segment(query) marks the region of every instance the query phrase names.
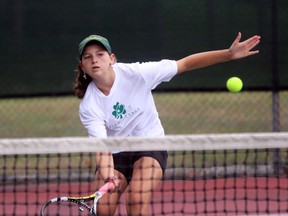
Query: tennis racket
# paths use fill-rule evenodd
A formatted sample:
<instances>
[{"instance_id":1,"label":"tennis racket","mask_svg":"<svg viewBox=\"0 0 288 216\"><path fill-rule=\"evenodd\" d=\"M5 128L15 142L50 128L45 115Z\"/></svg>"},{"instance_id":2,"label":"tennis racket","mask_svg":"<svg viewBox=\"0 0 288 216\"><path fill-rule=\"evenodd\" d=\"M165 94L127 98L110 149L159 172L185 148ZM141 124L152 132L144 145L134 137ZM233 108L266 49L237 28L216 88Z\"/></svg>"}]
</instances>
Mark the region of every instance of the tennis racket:
<instances>
[{"instance_id":1,"label":"tennis racket","mask_svg":"<svg viewBox=\"0 0 288 216\"><path fill-rule=\"evenodd\" d=\"M103 195L109 191L109 190L114 188L114 184L112 182L108 182L103 186L96 192L93 194L87 196L79 197L60 197L54 198L48 201L41 209L40 215L43 216L67 215L72 216L77 215L77 216L81 215L82 216L91 215L96 216L97 214L97 205L98 201Z\"/></svg>"}]
</instances>

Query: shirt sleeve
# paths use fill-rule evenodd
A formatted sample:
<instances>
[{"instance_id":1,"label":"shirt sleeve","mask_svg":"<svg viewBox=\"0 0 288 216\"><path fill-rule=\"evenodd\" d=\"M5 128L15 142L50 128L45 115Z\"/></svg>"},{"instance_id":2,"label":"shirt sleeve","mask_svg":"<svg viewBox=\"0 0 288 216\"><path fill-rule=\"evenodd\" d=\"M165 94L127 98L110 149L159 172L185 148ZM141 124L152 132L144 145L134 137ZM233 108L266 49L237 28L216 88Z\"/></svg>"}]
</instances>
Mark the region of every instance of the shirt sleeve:
<instances>
[{"instance_id":1,"label":"shirt sleeve","mask_svg":"<svg viewBox=\"0 0 288 216\"><path fill-rule=\"evenodd\" d=\"M148 87L152 90L157 87L157 86L163 82L167 82L171 80L177 73L177 69L178 70L176 61L172 60L162 60L158 62L148 62L139 64L140 71Z\"/></svg>"},{"instance_id":2,"label":"shirt sleeve","mask_svg":"<svg viewBox=\"0 0 288 216\"><path fill-rule=\"evenodd\" d=\"M80 106L79 115L82 123L87 130L89 137L107 138L107 133L104 120L97 114L97 112L92 109L86 109Z\"/></svg>"}]
</instances>

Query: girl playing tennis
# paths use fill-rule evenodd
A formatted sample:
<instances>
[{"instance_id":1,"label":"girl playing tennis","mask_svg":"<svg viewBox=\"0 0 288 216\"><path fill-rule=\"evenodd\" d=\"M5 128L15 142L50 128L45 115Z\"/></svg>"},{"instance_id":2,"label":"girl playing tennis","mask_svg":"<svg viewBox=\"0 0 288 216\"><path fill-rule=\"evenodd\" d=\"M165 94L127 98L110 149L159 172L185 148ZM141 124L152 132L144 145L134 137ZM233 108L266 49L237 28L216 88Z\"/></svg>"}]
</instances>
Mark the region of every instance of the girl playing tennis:
<instances>
[{"instance_id":1,"label":"girl playing tennis","mask_svg":"<svg viewBox=\"0 0 288 216\"><path fill-rule=\"evenodd\" d=\"M211 51L194 54L178 60L162 60L157 62L137 63L126 64L117 62L107 38L97 35L92 35L84 39L79 45L79 51L80 59L78 67L78 72L74 88L76 96L81 99L79 111L80 118L90 137L105 138L111 136L124 137L133 136L156 137L165 136L154 102L151 91L160 83L169 81L178 74L219 63L251 56L260 52L251 50L260 42L260 36L254 36L240 43L241 33L239 34L229 49ZM96 187L98 188L106 182L110 181L114 183L115 189L113 193L107 194L98 202L98 215L115 215L118 201L124 191L128 186L126 203L128 215L148 215L149 205L153 191L161 180L166 167L167 151L151 152L114 152L96 154Z\"/></svg>"}]
</instances>

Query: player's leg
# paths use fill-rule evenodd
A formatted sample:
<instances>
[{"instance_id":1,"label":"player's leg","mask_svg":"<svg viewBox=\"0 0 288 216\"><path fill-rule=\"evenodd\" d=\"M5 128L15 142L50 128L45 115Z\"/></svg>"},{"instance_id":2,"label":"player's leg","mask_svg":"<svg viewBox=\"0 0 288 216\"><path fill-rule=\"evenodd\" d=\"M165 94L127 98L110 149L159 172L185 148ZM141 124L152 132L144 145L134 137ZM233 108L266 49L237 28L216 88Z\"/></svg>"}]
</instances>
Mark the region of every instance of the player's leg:
<instances>
[{"instance_id":1,"label":"player's leg","mask_svg":"<svg viewBox=\"0 0 288 216\"><path fill-rule=\"evenodd\" d=\"M118 202L122 194L125 190L127 187L127 182L125 178L121 173L116 170L114 170L114 174L120 178L120 184L119 191L117 192L111 193L107 193L100 199L99 200L97 207L97 215L102 216L109 216L114 215L117 209ZM104 186L104 181L97 171L96 173L95 176L95 188L100 188L103 184Z\"/></svg>"},{"instance_id":2,"label":"player's leg","mask_svg":"<svg viewBox=\"0 0 288 216\"><path fill-rule=\"evenodd\" d=\"M134 163L132 177L126 199L127 211L128 215L149 215L149 205L151 200L152 192L158 185L162 178L163 174L162 168L157 160L151 157L142 157Z\"/></svg>"}]
</instances>

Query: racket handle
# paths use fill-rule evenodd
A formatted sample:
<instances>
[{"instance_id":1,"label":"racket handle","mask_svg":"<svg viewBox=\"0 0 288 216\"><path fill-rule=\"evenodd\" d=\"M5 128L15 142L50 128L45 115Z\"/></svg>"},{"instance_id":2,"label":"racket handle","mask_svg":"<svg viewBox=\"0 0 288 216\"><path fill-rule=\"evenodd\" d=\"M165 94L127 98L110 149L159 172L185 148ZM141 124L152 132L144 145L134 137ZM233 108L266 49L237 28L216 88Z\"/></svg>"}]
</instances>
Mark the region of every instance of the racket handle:
<instances>
[{"instance_id":1,"label":"racket handle","mask_svg":"<svg viewBox=\"0 0 288 216\"><path fill-rule=\"evenodd\" d=\"M112 182L108 182L102 186L98 191L100 193L102 194L100 195L103 195L109 191L109 190L114 189L114 183Z\"/></svg>"},{"instance_id":2,"label":"racket handle","mask_svg":"<svg viewBox=\"0 0 288 216\"><path fill-rule=\"evenodd\" d=\"M97 211L97 204L99 199L111 189L115 189L113 188L115 187L113 182L108 182L106 183L96 192L96 196L93 203L93 208L91 210L91 215L96 215Z\"/></svg>"}]
</instances>

